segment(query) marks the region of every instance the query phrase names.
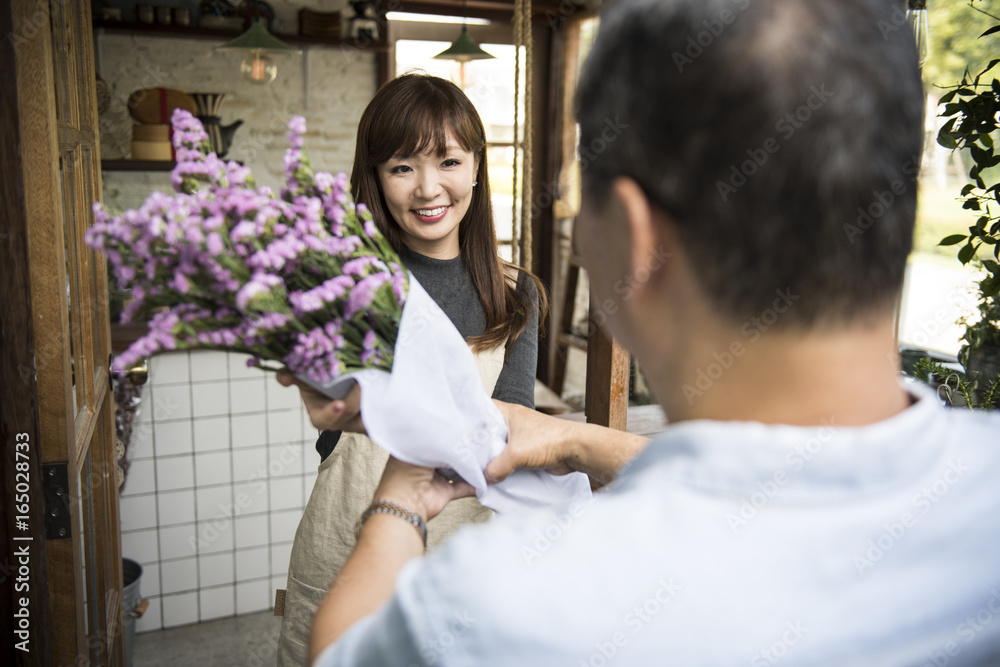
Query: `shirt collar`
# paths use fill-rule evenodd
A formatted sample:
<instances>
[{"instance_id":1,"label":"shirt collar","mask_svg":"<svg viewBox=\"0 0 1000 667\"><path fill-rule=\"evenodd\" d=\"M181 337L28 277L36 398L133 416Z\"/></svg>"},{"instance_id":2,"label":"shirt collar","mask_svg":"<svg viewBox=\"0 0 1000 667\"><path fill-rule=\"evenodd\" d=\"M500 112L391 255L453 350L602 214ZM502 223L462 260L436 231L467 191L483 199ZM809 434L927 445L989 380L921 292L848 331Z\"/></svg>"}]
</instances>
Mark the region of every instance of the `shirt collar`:
<instances>
[{"instance_id":1,"label":"shirt collar","mask_svg":"<svg viewBox=\"0 0 1000 667\"><path fill-rule=\"evenodd\" d=\"M933 390L920 383L902 382L903 386L914 400L908 408L883 421L861 427L843 427L833 422L812 426L793 426L734 421L694 420L670 426L623 470L615 487L626 488L637 483L649 472L661 483L664 475L682 484L708 492L743 496L754 493L770 481L781 487L782 497L787 500L823 500L878 491L901 484L929 470L941 462L948 439L946 425L940 417L944 408Z\"/></svg>"}]
</instances>

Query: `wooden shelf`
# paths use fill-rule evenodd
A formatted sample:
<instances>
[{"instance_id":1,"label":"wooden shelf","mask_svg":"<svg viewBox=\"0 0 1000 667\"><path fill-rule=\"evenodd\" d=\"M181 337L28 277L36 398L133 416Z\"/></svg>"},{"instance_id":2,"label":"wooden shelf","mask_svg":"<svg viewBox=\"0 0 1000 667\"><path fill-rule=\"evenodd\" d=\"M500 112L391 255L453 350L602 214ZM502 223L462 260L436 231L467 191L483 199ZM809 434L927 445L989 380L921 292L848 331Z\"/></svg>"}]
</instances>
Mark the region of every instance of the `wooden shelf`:
<instances>
[{"instance_id":1,"label":"wooden shelf","mask_svg":"<svg viewBox=\"0 0 1000 667\"><path fill-rule=\"evenodd\" d=\"M172 171L176 163L173 161L149 160L119 159L109 159L101 161L101 167L102 171L152 171L167 172Z\"/></svg>"},{"instance_id":2,"label":"wooden shelf","mask_svg":"<svg viewBox=\"0 0 1000 667\"><path fill-rule=\"evenodd\" d=\"M94 20L93 24L94 30L101 29L116 32L122 32L134 34L147 34L152 36L171 37L224 41L231 40L243 33L242 29L237 31L218 28L204 28L196 26L183 26L114 21ZM317 46L338 47L376 51L385 51L389 48L384 38L376 42L364 43L351 39L275 34L274 36L290 45L299 47L308 46Z\"/></svg>"}]
</instances>

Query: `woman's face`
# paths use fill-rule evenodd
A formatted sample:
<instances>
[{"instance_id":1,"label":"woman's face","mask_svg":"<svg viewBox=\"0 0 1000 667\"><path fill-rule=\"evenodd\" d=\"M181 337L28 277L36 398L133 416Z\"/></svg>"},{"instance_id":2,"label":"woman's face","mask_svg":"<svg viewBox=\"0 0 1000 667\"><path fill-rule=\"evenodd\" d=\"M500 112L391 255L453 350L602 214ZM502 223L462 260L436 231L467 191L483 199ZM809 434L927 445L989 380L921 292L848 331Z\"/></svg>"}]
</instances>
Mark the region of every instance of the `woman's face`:
<instances>
[{"instance_id":1,"label":"woman's face","mask_svg":"<svg viewBox=\"0 0 1000 667\"><path fill-rule=\"evenodd\" d=\"M451 259L459 255L459 225L470 205L479 162L472 153L463 149L450 130L447 135L446 154L440 158L434 149L406 158L396 156L379 165L377 170L382 191L390 213L402 232L404 242L409 249L423 255L440 259Z\"/></svg>"}]
</instances>

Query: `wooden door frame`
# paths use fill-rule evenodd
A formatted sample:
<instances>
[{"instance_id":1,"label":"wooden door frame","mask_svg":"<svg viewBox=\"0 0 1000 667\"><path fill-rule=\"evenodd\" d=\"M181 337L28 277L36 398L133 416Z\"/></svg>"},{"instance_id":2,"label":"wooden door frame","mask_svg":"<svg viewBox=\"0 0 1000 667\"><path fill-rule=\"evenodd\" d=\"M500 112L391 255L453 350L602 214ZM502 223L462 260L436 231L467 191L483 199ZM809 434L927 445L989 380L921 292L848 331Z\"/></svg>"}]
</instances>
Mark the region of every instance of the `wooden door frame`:
<instances>
[{"instance_id":1,"label":"wooden door frame","mask_svg":"<svg viewBox=\"0 0 1000 667\"><path fill-rule=\"evenodd\" d=\"M15 641L5 642L0 662L13 665L50 665L52 661L51 647L44 639L51 636L48 593L44 583L48 580L41 485L40 426L38 416L37 385L34 372L34 329L30 298L30 270L28 264L27 205L24 188L18 88L22 74L15 69L15 40L5 38L0 45L0 68L15 75L0 77L0 163L6 166L0 177L0 258L0 282L5 292L3 313L4 325L0 346L0 442L4 452L0 532L5 547L0 578L0 612L10 625L4 629L7 637L14 637L15 609L28 609L29 652L17 650ZM30 488L28 520L30 541L15 541L16 522L15 481L17 435L27 434ZM12 3L0 3L0 35L15 36L15 24L24 29L23 10L16 23ZM26 543L31 553L24 563L19 552ZM23 581L23 568L27 568L27 581ZM38 29L47 33L46 23ZM26 536L22 530L16 536Z\"/></svg>"},{"instance_id":2,"label":"wooden door frame","mask_svg":"<svg viewBox=\"0 0 1000 667\"><path fill-rule=\"evenodd\" d=\"M89 0L61 2L63 9L75 14L67 75L74 104L85 105L90 124L80 130L57 122L49 4L44 0L15 0L0 7L1 63L8 74L0 84L0 155L6 168L0 178L0 204L3 210L0 244L0 274L4 279L4 337L0 357L0 400L2 439L5 452L2 536L12 545L17 518L12 509L16 433L27 433L30 450L30 514L32 557L29 573L32 651L26 654L12 647L9 664L76 664L99 652L102 664L124 665L121 546L114 453L115 431L107 364L110 330L107 315L107 282L102 260L90 256L83 245L83 218L73 228L77 250L73 271L87 281L75 303L82 341L75 379L88 387L87 407L72 415L73 395L72 369L66 336L70 330L60 162L60 134L83 155L90 151L91 192L75 179L73 186L78 213L88 197L100 197L99 153ZM68 539L46 539L44 518L51 510L82 503L87 509L82 520L88 548L96 555L86 571L89 586L77 576L88 560L79 528L71 525ZM68 476L68 486L58 501L45 503L41 480L43 465L61 463ZM9 619L22 600L14 579L0 571L0 609ZM85 625L84 588L94 617ZM91 282L92 260L101 263ZM98 350L93 343L95 333L102 340Z\"/></svg>"}]
</instances>

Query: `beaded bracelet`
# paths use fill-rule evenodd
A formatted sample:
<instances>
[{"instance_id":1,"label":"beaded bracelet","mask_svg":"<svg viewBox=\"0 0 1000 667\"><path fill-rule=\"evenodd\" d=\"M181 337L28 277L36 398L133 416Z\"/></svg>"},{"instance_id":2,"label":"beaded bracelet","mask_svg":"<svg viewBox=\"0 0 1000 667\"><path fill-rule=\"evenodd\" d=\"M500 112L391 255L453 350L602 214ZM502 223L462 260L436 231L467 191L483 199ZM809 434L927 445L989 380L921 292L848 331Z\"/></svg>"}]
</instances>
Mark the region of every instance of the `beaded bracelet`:
<instances>
[{"instance_id":1,"label":"beaded bracelet","mask_svg":"<svg viewBox=\"0 0 1000 667\"><path fill-rule=\"evenodd\" d=\"M420 532L425 549L427 542L427 528L424 519L414 512L402 506L387 500L377 500L368 507L358 520L355 528L356 539L360 539L360 531L366 521L374 514L383 513L394 515L405 520L411 524Z\"/></svg>"}]
</instances>

